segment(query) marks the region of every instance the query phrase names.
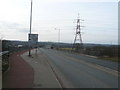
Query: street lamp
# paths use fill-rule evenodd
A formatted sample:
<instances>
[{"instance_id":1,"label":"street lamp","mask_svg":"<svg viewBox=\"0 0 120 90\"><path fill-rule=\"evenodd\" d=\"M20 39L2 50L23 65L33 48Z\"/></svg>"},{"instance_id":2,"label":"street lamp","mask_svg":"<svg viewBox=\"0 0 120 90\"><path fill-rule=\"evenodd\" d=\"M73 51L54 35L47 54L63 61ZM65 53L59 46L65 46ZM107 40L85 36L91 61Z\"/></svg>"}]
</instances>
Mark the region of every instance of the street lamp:
<instances>
[{"instance_id":1,"label":"street lamp","mask_svg":"<svg viewBox=\"0 0 120 90\"><path fill-rule=\"evenodd\" d=\"M30 41L30 37L32 24L32 0L31 0L31 4L30 15L30 27L29 40L29 56L31 56L31 53L30 48L31 50Z\"/></svg>"},{"instance_id":2,"label":"street lamp","mask_svg":"<svg viewBox=\"0 0 120 90\"><path fill-rule=\"evenodd\" d=\"M60 42L60 27L59 29L55 28L55 30L58 30L58 45ZM59 49L59 44L58 47Z\"/></svg>"}]
</instances>

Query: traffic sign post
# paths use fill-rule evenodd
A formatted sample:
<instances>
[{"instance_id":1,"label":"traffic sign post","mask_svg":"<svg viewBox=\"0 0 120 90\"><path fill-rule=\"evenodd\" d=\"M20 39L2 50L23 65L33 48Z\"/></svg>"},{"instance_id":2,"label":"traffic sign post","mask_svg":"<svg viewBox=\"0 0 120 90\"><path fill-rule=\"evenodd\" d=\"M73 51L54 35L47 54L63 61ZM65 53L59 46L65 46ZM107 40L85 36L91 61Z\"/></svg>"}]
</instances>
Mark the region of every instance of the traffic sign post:
<instances>
[{"instance_id":1,"label":"traffic sign post","mask_svg":"<svg viewBox=\"0 0 120 90\"><path fill-rule=\"evenodd\" d=\"M31 47L36 48L36 56L37 54L37 48L38 38L38 34L28 34L29 42L29 46L31 50ZM29 49L29 56L31 56L31 53Z\"/></svg>"}]
</instances>

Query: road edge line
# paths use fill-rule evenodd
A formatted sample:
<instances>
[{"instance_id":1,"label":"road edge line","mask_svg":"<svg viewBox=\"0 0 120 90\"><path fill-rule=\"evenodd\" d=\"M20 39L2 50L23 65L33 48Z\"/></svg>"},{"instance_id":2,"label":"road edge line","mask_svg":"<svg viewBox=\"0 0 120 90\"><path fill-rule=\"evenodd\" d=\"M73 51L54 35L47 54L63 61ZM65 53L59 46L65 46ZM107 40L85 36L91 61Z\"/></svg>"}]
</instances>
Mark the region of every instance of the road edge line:
<instances>
[{"instance_id":1,"label":"road edge line","mask_svg":"<svg viewBox=\"0 0 120 90\"><path fill-rule=\"evenodd\" d=\"M58 75L57 75L56 71L52 65L50 64L48 60L47 59L47 63L50 67L55 77L62 89L65 88L65 87L62 82Z\"/></svg>"}]
</instances>

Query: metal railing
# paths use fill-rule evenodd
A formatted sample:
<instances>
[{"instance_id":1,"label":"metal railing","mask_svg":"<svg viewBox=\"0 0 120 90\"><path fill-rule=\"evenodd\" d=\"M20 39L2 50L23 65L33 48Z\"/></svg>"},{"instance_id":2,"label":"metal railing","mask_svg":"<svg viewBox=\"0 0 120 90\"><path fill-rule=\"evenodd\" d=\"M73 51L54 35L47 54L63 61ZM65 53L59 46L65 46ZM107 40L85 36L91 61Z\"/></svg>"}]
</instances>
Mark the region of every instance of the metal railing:
<instances>
[{"instance_id":1,"label":"metal railing","mask_svg":"<svg viewBox=\"0 0 120 90\"><path fill-rule=\"evenodd\" d=\"M2 51L4 52L0 52L0 56L7 54L9 54L9 51Z\"/></svg>"},{"instance_id":2,"label":"metal railing","mask_svg":"<svg viewBox=\"0 0 120 90\"><path fill-rule=\"evenodd\" d=\"M5 52L0 52L0 56L2 60L2 73L4 73L7 69L8 71L9 65L9 51L3 51Z\"/></svg>"}]
</instances>

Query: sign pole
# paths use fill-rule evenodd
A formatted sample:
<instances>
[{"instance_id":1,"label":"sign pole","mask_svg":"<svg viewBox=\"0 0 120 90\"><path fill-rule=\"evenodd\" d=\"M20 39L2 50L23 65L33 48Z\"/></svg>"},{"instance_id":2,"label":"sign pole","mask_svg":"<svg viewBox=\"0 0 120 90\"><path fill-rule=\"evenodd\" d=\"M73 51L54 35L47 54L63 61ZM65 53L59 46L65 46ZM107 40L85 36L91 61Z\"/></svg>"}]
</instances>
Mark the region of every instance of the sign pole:
<instances>
[{"instance_id":1,"label":"sign pole","mask_svg":"<svg viewBox=\"0 0 120 90\"><path fill-rule=\"evenodd\" d=\"M36 57L37 55L37 41L36 43Z\"/></svg>"},{"instance_id":2,"label":"sign pole","mask_svg":"<svg viewBox=\"0 0 120 90\"><path fill-rule=\"evenodd\" d=\"M31 46L30 43L31 45L30 41L30 37L32 24L32 0L31 0L31 4L30 17L30 28L29 41L29 56L31 56L31 51L30 48L31 50Z\"/></svg>"}]
</instances>

